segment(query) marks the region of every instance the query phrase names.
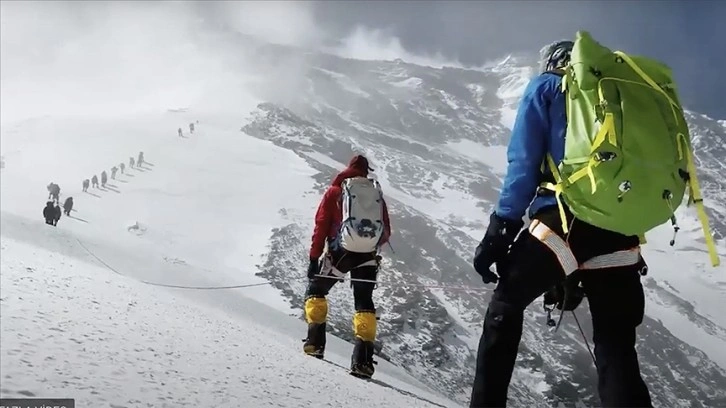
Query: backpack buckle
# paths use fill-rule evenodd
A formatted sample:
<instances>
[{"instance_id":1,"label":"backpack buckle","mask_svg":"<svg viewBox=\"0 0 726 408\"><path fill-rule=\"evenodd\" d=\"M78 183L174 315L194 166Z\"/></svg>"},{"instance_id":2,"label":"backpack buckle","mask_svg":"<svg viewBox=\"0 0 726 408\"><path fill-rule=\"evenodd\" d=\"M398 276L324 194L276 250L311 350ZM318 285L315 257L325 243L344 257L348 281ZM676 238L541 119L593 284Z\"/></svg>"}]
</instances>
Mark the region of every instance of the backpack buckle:
<instances>
[{"instance_id":1,"label":"backpack buckle","mask_svg":"<svg viewBox=\"0 0 726 408\"><path fill-rule=\"evenodd\" d=\"M617 158L617 154L613 152L596 152L594 156L595 160L599 162L606 162L614 160Z\"/></svg>"}]
</instances>

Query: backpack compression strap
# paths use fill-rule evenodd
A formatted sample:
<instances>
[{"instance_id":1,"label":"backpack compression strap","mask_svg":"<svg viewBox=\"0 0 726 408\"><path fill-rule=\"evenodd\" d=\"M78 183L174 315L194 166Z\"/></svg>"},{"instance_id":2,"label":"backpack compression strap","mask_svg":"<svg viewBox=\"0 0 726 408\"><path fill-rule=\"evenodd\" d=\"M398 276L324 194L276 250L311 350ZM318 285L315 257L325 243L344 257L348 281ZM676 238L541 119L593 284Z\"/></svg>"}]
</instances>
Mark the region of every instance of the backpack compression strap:
<instances>
[{"instance_id":1,"label":"backpack compression strap","mask_svg":"<svg viewBox=\"0 0 726 408\"><path fill-rule=\"evenodd\" d=\"M684 135L681 134L679 140L683 140L683 144L687 160L687 166L689 177L690 196L689 201L695 204L697 214L702 226L705 241L709 254L712 266L716 267L720 265L720 261L710 229L708 217L703 204L703 199L701 194L699 182L696 175L696 168L693 159L693 155L689 147Z\"/></svg>"}]
</instances>

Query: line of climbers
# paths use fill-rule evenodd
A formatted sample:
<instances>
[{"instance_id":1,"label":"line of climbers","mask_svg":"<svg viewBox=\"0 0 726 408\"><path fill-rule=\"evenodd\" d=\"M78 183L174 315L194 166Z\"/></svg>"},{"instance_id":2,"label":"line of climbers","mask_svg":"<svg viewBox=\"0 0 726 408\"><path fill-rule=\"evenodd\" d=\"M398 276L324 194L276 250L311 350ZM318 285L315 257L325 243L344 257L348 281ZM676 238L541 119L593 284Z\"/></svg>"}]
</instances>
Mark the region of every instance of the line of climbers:
<instances>
[{"instance_id":1,"label":"line of climbers","mask_svg":"<svg viewBox=\"0 0 726 408\"><path fill-rule=\"evenodd\" d=\"M60 199L60 186L52 181L47 187L49 194L48 200L46 206L43 210L43 214L46 224L56 226L61 217L61 210L59 205ZM108 175L104 169L101 173L99 188L99 178L95 175L90 179L82 180L82 192L88 192L89 187L104 189L107 187L108 179ZM143 151L140 151L136 159L133 157L129 157L129 167L143 169L146 163ZM63 213L70 217L74 204L74 198L69 196L63 203ZM122 161L118 166L114 166L110 169L111 175L111 179L114 181L119 170L123 175L126 167Z\"/></svg>"},{"instance_id":2,"label":"line of climbers","mask_svg":"<svg viewBox=\"0 0 726 408\"><path fill-rule=\"evenodd\" d=\"M593 40L587 32L578 32L576 41L562 40L541 49L541 72L530 81L521 99L508 148L508 167L503 186L487 230L474 255L473 266L485 283L497 283L486 313L478 351L470 407L504 407L507 402L507 393L521 339L524 308L545 293L545 310L573 311L586 295L592 318L599 397L604 406L652 407L649 391L641 376L635 347L637 326L643 321L645 303L641 278L648 270L640 249L646 232L670 220L677 232L675 213L687 191L700 216L713 265L718 263L703 206L693 162L688 128L676 94L670 70L658 61L612 51ZM371 169L365 156L355 155L326 190L317 209L307 272L309 280L303 305L308 328L303 350L308 355L324 358L329 290L349 271L352 278L375 281L381 261L380 248L392 236L388 210L379 184L367 175ZM373 375L377 317L372 297L375 283L351 281L356 312L353 317L354 346L351 361L351 374L368 378ZM525 229L523 219L528 209L531 222ZM647 162L654 171L643 171L640 162ZM618 302L612 302L612 293L618 293Z\"/></svg>"},{"instance_id":3,"label":"line of climbers","mask_svg":"<svg viewBox=\"0 0 726 408\"><path fill-rule=\"evenodd\" d=\"M47 187L49 194L48 200L44 209L43 214L46 224L56 226L61 216L61 210L59 206L60 192L60 187L52 181ZM104 169L100 174L100 188L99 185L99 177L95 174L89 179L82 180L82 191L87 193L89 188L95 188L106 189L108 181L108 174ZM141 151L136 158L129 156L129 167L143 169L144 164L146 164L143 151ZM119 170L123 175L126 168L125 162L121 162L118 166L113 166L110 170L112 180L115 180ZM74 204L72 197L68 197L63 204L63 213L69 216ZM190 134L193 134L195 130L195 123L193 122L188 124ZM178 133L179 137L183 137L182 128L178 128ZM197 119L196 124L200 123Z\"/></svg>"},{"instance_id":4,"label":"line of climbers","mask_svg":"<svg viewBox=\"0 0 726 408\"><path fill-rule=\"evenodd\" d=\"M99 185L99 178L94 174L91 179L85 179L82 183L82 191L87 192L89 187L105 189L108 181L108 175L104 169L100 175L100 188ZM129 158L129 168L142 168L145 163L143 151L140 151L136 160L133 156ZM118 167L114 166L110 169L111 175L111 179L115 179L119 169L123 175L125 171L125 165L122 161Z\"/></svg>"}]
</instances>

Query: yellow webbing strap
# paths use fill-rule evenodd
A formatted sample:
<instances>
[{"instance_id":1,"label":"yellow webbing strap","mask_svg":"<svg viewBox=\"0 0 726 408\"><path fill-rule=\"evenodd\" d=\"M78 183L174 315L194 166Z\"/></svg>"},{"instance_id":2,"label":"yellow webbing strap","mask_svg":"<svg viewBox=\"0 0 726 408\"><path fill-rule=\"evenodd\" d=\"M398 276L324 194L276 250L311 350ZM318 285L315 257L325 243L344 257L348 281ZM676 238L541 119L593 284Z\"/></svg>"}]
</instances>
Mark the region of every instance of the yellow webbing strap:
<instances>
[{"instance_id":1,"label":"yellow webbing strap","mask_svg":"<svg viewBox=\"0 0 726 408\"><path fill-rule=\"evenodd\" d=\"M693 159L693 155L686 140L684 135L680 135L679 140L683 140L687 162L687 169L689 176L690 194L692 202L695 204L698 217L701 223L705 240L712 266L716 267L720 265L720 261L710 229L708 217L704 207L699 184L696 173L696 168Z\"/></svg>"},{"instance_id":2,"label":"yellow webbing strap","mask_svg":"<svg viewBox=\"0 0 726 408\"><path fill-rule=\"evenodd\" d=\"M594 140L591 152L594 152L605 140L606 135L607 137L608 143L617 148L617 141L615 129L614 117L612 113L605 113L603 123Z\"/></svg>"},{"instance_id":3,"label":"yellow webbing strap","mask_svg":"<svg viewBox=\"0 0 726 408\"><path fill-rule=\"evenodd\" d=\"M547 153L546 158L549 168L557 184L547 183L542 183L541 187L554 191L562 224L563 233L567 234L569 230L567 219L563 204L561 199L562 189L562 180L559 171L555 162L551 155Z\"/></svg>"},{"instance_id":4,"label":"yellow webbing strap","mask_svg":"<svg viewBox=\"0 0 726 408\"><path fill-rule=\"evenodd\" d=\"M605 142L606 138L611 145L617 146L617 142L614 121L613 113L606 113L603 122L603 124L596 135L591 148L591 153L595 151L601 144ZM597 191L596 180L592 169L601 163L593 158L591 158L586 166L573 173L568 179L568 183L573 184L587 175L590 181L592 195Z\"/></svg>"},{"instance_id":5,"label":"yellow webbing strap","mask_svg":"<svg viewBox=\"0 0 726 408\"><path fill-rule=\"evenodd\" d=\"M675 110L676 108L680 109L679 105L675 103L671 97L646 73L626 54L620 51L615 51L614 53L623 59L645 82L654 89L659 92L666 97L669 102L675 119L677 124L679 122L678 117Z\"/></svg>"},{"instance_id":6,"label":"yellow webbing strap","mask_svg":"<svg viewBox=\"0 0 726 408\"><path fill-rule=\"evenodd\" d=\"M547 164L557 184L560 184L562 180L560 175L559 170L554 160L550 154L546 155Z\"/></svg>"},{"instance_id":7,"label":"yellow webbing strap","mask_svg":"<svg viewBox=\"0 0 726 408\"><path fill-rule=\"evenodd\" d=\"M597 188L593 171L592 169L600 163L592 157L588 162L588 164L572 174L568 179L568 183L572 184L576 182L587 175L590 180L591 190L593 194L596 192Z\"/></svg>"}]
</instances>

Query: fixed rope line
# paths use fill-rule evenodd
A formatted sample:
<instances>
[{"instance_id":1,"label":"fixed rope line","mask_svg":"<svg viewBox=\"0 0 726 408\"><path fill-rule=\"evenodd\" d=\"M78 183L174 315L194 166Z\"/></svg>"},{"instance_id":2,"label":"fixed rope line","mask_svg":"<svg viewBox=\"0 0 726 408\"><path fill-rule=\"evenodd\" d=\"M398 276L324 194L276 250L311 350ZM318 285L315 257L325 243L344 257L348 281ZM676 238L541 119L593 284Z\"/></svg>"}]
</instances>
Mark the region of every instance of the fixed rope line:
<instances>
[{"instance_id":1,"label":"fixed rope line","mask_svg":"<svg viewBox=\"0 0 726 408\"><path fill-rule=\"evenodd\" d=\"M372 283L381 286L404 286L419 287L433 289L443 289L467 291L472 291L477 292L490 290L486 288L481 288L459 285L443 285L421 284L405 282L384 282L375 280L344 277L339 277L327 275L321 275L314 275L315 277L331 279L342 281L353 282Z\"/></svg>"},{"instance_id":2,"label":"fixed rope line","mask_svg":"<svg viewBox=\"0 0 726 408\"><path fill-rule=\"evenodd\" d=\"M231 289L253 287L269 285L272 282L266 282L249 284L218 286L197 286L177 285L160 283L147 281L123 274L103 260L90 250L78 239L76 239L80 246L90 255L111 271L119 275L127 277L131 277L136 280L148 285L163 287L183 289L204 290L210 290ZM303 280L301 278L292 280Z\"/></svg>"},{"instance_id":3,"label":"fixed rope line","mask_svg":"<svg viewBox=\"0 0 726 408\"><path fill-rule=\"evenodd\" d=\"M178 285L152 282L136 278L122 273L99 257L87 247L86 247L79 239L75 239L85 251L109 270L119 275L132 278L144 284L161 287L180 289L203 290L215 290L234 289L265 286L273 284L271 282L265 282L246 284L215 286L202 286ZM351 278L349 277L339 277L324 275L315 275L315 277L321 278L334 279L340 281L356 282L371 283L384 286L405 286L426 288L433 289L441 289L479 292L489 290L486 288L478 288L465 286L421 284L405 282L382 282L375 280ZM290 278L289 281L299 281L308 279L307 275L299 278Z\"/></svg>"},{"instance_id":4,"label":"fixed rope line","mask_svg":"<svg viewBox=\"0 0 726 408\"><path fill-rule=\"evenodd\" d=\"M173 288L184 289L207 290L231 289L252 287L269 285L271 282L266 282L250 284L239 285L219 286L189 286L166 284L145 281L141 280L141 282L146 284L155 286Z\"/></svg>"}]
</instances>

